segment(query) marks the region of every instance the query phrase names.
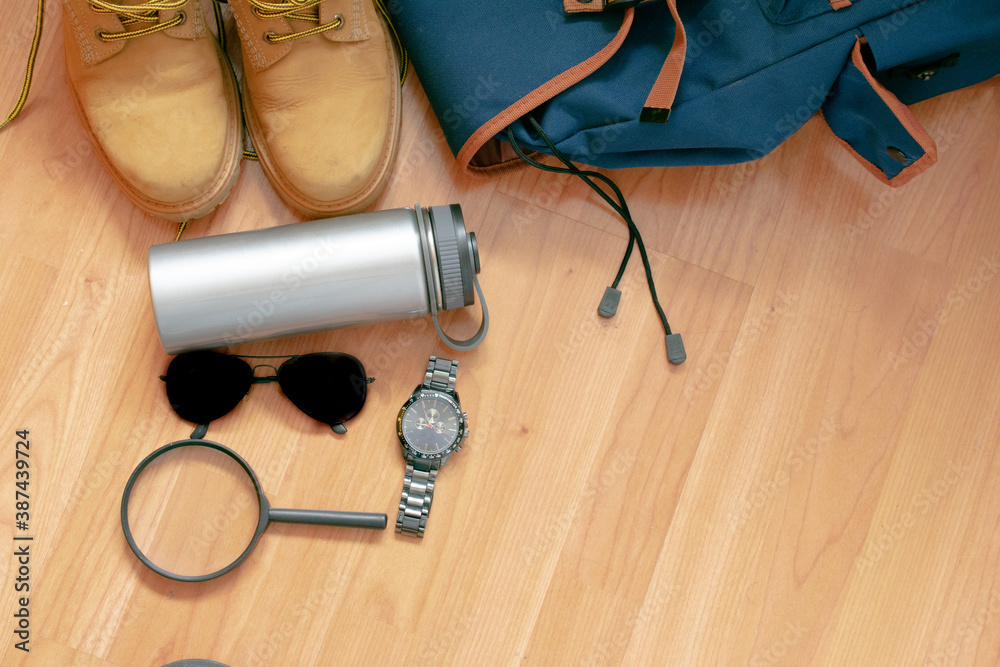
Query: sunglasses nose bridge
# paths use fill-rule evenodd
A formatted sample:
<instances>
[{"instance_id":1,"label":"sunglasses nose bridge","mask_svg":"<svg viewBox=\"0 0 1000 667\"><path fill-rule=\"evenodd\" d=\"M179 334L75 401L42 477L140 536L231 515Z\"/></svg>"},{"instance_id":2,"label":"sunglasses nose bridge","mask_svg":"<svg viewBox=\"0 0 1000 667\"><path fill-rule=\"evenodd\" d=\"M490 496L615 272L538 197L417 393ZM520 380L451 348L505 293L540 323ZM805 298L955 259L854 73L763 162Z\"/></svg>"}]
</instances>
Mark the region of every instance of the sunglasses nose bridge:
<instances>
[{"instance_id":1,"label":"sunglasses nose bridge","mask_svg":"<svg viewBox=\"0 0 1000 667\"><path fill-rule=\"evenodd\" d=\"M279 382L278 370L275 366L268 364L261 364L252 367L252 382L255 384L261 384L275 382ZM274 373L267 375L258 375L257 370L263 368L270 368Z\"/></svg>"},{"instance_id":2,"label":"sunglasses nose bridge","mask_svg":"<svg viewBox=\"0 0 1000 667\"><path fill-rule=\"evenodd\" d=\"M277 372L277 368L269 364L261 364L252 367L251 373L252 373L251 385L243 399L245 401L249 400L254 385L261 384L266 384L276 382L280 382ZM269 368L275 372L267 375L257 375L256 371L260 368Z\"/></svg>"}]
</instances>

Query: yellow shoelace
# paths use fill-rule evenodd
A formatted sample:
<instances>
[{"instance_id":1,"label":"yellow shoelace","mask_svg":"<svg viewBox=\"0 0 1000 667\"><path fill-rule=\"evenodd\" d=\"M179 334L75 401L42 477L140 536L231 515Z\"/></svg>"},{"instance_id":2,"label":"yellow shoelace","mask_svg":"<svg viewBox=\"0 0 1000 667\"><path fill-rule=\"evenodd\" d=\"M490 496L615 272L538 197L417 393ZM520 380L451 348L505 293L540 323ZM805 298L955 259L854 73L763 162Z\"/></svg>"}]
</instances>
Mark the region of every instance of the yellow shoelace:
<instances>
[{"instance_id":1,"label":"yellow shoelace","mask_svg":"<svg viewBox=\"0 0 1000 667\"><path fill-rule=\"evenodd\" d=\"M36 24L27 64L25 78L20 95L14 107L4 120L0 124L0 130L2 130L17 117L25 105L32 80L33 70L42 34L42 30L44 14L44 0L39 0L37 11Z\"/></svg>"},{"instance_id":2,"label":"yellow shoelace","mask_svg":"<svg viewBox=\"0 0 1000 667\"><path fill-rule=\"evenodd\" d=\"M383 0L374 0L374 5L382 16L385 22L392 34L392 38L395 44L399 59L400 83L401 87L405 82L408 66L408 53L405 49L385 6Z\"/></svg>"},{"instance_id":3,"label":"yellow shoelace","mask_svg":"<svg viewBox=\"0 0 1000 667\"><path fill-rule=\"evenodd\" d=\"M259 0L247 0L256 16L263 19L279 17L316 23L316 27L301 31L285 34L267 33L263 36L269 43L278 43L321 33L330 30L340 29L344 24L343 16L338 13L330 23L321 24L317 11L309 11L317 8L326 0L281 0L277 1ZM382 0L373 0L375 6L384 19L389 28L400 59L400 84L404 84L407 69L408 57L395 28L390 18Z\"/></svg>"},{"instance_id":4,"label":"yellow shoelace","mask_svg":"<svg viewBox=\"0 0 1000 667\"><path fill-rule=\"evenodd\" d=\"M308 11L317 9L324 0L284 0L277 2L270 2L266 0L247 0L256 16L262 19L268 19L280 17L291 19L316 23L316 27L301 31L284 34L279 34L272 32L265 33L264 38L271 43L278 43L321 33L333 29L340 29L344 24L343 16L338 13L330 23L321 24L317 11Z\"/></svg>"},{"instance_id":5,"label":"yellow shoelace","mask_svg":"<svg viewBox=\"0 0 1000 667\"><path fill-rule=\"evenodd\" d=\"M154 23L147 27L115 33L99 30L97 36L104 42L126 40L164 30L182 24L186 19L186 15L182 12L178 12L174 18L164 23L159 23L159 11L178 9L187 3L187 0L151 0L133 5L126 5L109 2L105 0L89 0L91 7L96 13L109 14L116 14L123 27L138 23Z\"/></svg>"}]
</instances>

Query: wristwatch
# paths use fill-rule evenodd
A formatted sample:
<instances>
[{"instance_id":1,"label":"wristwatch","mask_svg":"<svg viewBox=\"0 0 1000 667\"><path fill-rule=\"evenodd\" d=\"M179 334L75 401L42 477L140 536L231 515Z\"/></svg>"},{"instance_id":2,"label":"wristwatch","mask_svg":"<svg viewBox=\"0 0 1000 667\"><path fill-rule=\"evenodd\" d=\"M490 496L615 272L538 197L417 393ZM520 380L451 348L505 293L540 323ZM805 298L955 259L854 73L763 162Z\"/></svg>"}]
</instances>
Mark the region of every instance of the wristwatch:
<instances>
[{"instance_id":1,"label":"wristwatch","mask_svg":"<svg viewBox=\"0 0 1000 667\"><path fill-rule=\"evenodd\" d=\"M467 415L462 411L455 387L458 362L430 356L423 384L417 386L399 411L396 422L397 432L406 464L403 489L396 522L396 532L419 537L424 536L437 474L452 454L460 449L469 432Z\"/></svg>"}]
</instances>

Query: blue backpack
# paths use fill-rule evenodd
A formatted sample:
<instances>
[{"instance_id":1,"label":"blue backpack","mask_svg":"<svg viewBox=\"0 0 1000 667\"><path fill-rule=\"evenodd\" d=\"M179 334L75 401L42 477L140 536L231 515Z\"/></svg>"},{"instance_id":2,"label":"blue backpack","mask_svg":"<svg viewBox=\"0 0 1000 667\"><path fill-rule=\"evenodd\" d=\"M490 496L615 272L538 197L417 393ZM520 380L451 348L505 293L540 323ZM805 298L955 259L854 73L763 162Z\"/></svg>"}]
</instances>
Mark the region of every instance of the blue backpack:
<instances>
[{"instance_id":1,"label":"blue backpack","mask_svg":"<svg viewBox=\"0 0 1000 667\"><path fill-rule=\"evenodd\" d=\"M502 3L435 0L396 0L387 6L452 150L464 169L489 173L518 161L507 141L506 127L524 149L553 154L540 136L549 136L557 149L575 162L603 168L729 164L753 160L767 155L818 111L841 142L875 176L894 187L908 181L936 161L936 144L905 105L990 78L1000 71L1000 2L945 0L705 0L649 0L507 0ZM529 111L544 135L522 120Z\"/></svg>"}]
</instances>

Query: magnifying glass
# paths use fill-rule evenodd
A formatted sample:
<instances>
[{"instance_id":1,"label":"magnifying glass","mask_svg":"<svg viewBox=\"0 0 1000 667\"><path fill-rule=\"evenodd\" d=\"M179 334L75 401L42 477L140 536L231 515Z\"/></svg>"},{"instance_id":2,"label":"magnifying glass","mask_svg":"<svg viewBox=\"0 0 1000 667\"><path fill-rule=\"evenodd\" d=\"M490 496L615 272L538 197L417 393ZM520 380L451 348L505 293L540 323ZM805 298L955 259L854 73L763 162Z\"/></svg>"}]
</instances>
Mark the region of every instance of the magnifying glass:
<instances>
[{"instance_id":1,"label":"magnifying glass","mask_svg":"<svg viewBox=\"0 0 1000 667\"><path fill-rule=\"evenodd\" d=\"M262 490L259 480L247 462L233 450L219 443L198 439L188 439L171 443L157 449L141 461L129 478L122 497L121 520L126 541L138 559L157 574L176 581L197 582L213 579L230 571L245 560L271 522L382 529L387 525L387 514L375 513L272 508Z\"/></svg>"}]
</instances>

